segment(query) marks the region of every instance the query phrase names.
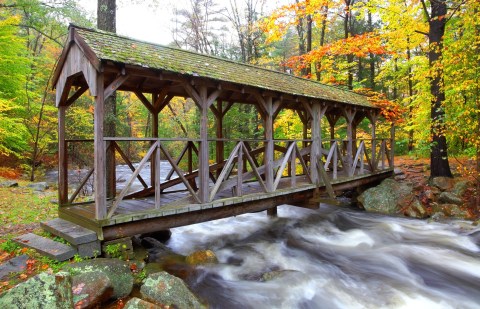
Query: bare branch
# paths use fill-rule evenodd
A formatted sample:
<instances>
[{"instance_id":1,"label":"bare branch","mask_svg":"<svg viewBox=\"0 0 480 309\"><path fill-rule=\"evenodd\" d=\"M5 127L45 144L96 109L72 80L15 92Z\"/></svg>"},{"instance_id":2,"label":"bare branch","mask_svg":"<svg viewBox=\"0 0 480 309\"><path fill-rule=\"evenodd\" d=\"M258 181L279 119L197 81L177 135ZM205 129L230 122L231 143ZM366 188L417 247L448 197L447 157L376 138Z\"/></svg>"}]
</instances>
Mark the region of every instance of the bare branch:
<instances>
[{"instance_id":1,"label":"bare branch","mask_svg":"<svg viewBox=\"0 0 480 309\"><path fill-rule=\"evenodd\" d=\"M49 39L51 40L60 46L60 47L63 46L62 42L59 41L58 38L55 38L49 35L37 28L29 25L19 24L18 27L35 30L37 32Z\"/></svg>"}]
</instances>

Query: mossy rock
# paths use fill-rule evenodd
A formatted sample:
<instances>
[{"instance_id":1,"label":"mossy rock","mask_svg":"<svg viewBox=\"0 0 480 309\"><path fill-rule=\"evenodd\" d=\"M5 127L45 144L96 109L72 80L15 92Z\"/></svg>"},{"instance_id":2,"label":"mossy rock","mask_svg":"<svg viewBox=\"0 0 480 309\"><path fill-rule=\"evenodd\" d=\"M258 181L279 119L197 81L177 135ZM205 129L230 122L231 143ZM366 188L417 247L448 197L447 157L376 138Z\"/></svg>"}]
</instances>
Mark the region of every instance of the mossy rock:
<instances>
[{"instance_id":1,"label":"mossy rock","mask_svg":"<svg viewBox=\"0 0 480 309\"><path fill-rule=\"evenodd\" d=\"M186 263L190 265L196 265L213 264L217 264L218 260L214 252L210 250L200 250L202 251L198 251L194 252L186 257Z\"/></svg>"},{"instance_id":2,"label":"mossy rock","mask_svg":"<svg viewBox=\"0 0 480 309\"><path fill-rule=\"evenodd\" d=\"M73 303L72 286L70 274L63 272L53 275L45 273L41 273L18 285L0 295L0 308L17 309L47 308L64 309L69 309L73 308Z\"/></svg>"},{"instance_id":3,"label":"mossy rock","mask_svg":"<svg viewBox=\"0 0 480 309\"><path fill-rule=\"evenodd\" d=\"M115 299L126 297L131 293L133 286L134 280L129 263L118 259L110 259L98 258L98 259L83 261L78 263L67 265L63 270L70 272L73 276L88 273L93 273L102 272L108 277L113 287L113 291L112 298Z\"/></svg>"},{"instance_id":4,"label":"mossy rock","mask_svg":"<svg viewBox=\"0 0 480 309\"><path fill-rule=\"evenodd\" d=\"M183 309L204 308L204 307L181 279L162 271L148 276L141 287L140 291L143 299L157 304L173 306L176 308Z\"/></svg>"}]
</instances>

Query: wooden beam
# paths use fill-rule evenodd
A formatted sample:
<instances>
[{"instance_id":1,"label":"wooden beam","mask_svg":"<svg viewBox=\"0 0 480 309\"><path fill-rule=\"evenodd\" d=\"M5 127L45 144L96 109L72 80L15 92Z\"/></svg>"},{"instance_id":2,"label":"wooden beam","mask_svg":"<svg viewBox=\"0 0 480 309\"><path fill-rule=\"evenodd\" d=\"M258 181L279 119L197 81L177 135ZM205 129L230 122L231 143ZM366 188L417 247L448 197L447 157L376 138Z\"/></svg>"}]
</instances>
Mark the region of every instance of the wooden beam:
<instances>
[{"instance_id":1,"label":"wooden beam","mask_svg":"<svg viewBox=\"0 0 480 309\"><path fill-rule=\"evenodd\" d=\"M115 78L115 79L104 91L104 97L105 99L112 95L130 76L131 75L120 75Z\"/></svg>"},{"instance_id":2,"label":"wooden beam","mask_svg":"<svg viewBox=\"0 0 480 309\"><path fill-rule=\"evenodd\" d=\"M353 163L353 136L354 138L353 129L353 122L355 117L356 111L357 110L351 109L343 109L343 112L347 122L347 162L348 168L347 168L349 176L353 176L354 170L352 167Z\"/></svg>"},{"instance_id":3,"label":"wooden beam","mask_svg":"<svg viewBox=\"0 0 480 309\"><path fill-rule=\"evenodd\" d=\"M146 98L142 92L138 91L134 91L135 94L142 103L149 111L152 115L156 113L156 112L150 101Z\"/></svg>"},{"instance_id":4,"label":"wooden beam","mask_svg":"<svg viewBox=\"0 0 480 309\"><path fill-rule=\"evenodd\" d=\"M97 76L97 95L95 99L94 120L94 178L95 212L95 219L100 220L106 218L107 209L106 204L106 172L105 174L106 167L105 156L106 156L103 127L105 110L104 97L104 76L100 72Z\"/></svg>"},{"instance_id":5,"label":"wooden beam","mask_svg":"<svg viewBox=\"0 0 480 309\"><path fill-rule=\"evenodd\" d=\"M265 170L265 177L266 187L268 192L274 192L274 169L273 165L274 157L274 151L273 120L274 122L273 114L274 116L272 97L267 97L259 100L259 105L262 105L265 110L264 127L265 141L265 156L264 160Z\"/></svg>"},{"instance_id":6,"label":"wooden beam","mask_svg":"<svg viewBox=\"0 0 480 309\"><path fill-rule=\"evenodd\" d=\"M76 90L74 94L66 100L64 105L66 106L70 106L72 104L82 95L88 90L88 87L86 86L82 86L77 90Z\"/></svg>"},{"instance_id":7,"label":"wooden beam","mask_svg":"<svg viewBox=\"0 0 480 309\"><path fill-rule=\"evenodd\" d=\"M58 163L59 167L58 180L58 194L59 206L65 205L68 201L68 158L66 140L65 142L66 135L65 118L66 110L67 106L59 106L58 111L58 156L59 154Z\"/></svg>"}]
</instances>

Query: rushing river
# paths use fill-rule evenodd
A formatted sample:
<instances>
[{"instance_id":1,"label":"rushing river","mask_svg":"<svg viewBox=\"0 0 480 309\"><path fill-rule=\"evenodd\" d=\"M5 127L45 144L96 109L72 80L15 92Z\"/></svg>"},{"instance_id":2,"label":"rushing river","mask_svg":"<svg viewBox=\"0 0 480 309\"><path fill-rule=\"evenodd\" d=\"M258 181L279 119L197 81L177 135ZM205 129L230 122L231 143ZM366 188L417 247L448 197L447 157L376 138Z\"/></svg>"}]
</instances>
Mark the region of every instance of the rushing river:
<instances>
[{"instance_id":1,"label":"rushing river","mask_svg":"<svg viewBox=\"0 0 480 309\"><path fill-rule=\"evenodd\" d=\"M174 251L186 255L195 250L212 249L220 261L218 265L204 266L190 284L195 293L208 302L211 308L450 308L480 308L480 229L472 226L470 222L458 221L439 223L385 216L325 205L318 210L310 210L287 206L279 207L278 218L268 218L265 212L246 215L173 229L173 234L168 244ZM276 274L272 280L262 281L262 274L272 271Z\"/></svg>"}]
</instances>

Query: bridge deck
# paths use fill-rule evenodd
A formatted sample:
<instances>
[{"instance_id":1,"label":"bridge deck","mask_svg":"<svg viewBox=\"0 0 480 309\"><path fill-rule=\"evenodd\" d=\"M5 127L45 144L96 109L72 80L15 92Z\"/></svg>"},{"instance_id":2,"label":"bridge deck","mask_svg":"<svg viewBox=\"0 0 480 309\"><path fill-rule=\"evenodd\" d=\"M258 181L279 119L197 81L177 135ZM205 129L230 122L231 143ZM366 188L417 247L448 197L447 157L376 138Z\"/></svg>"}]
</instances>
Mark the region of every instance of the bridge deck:
<instances>
[{"instance_id":1,"label":"bridge deck","mask_svg":"<svg viewBox=\"0 0 480 309\"><path fill-rule=\"evenodd\" d=\"M60 217L71 221L96 231L99 236L105 239L111 239L126 236L130 236L140 233L217 219L249 212L265 210L286 203L298 206L312 207L307 200L313 197L316 186L310 183L305 176L296 176L296 184L293 188L288 177L282 178L276 191L269 193L264 193L258 182L247 182L242 184L243 196L235 196L234 190L230 189L218 192L213 202L198 204L188 192L162 193L160 207L156 210L154 198L150 197L124 200L120 203L114 216L107 219L95 220L95 206L94 202L77 205L60 207L59 212ZM345 190L372 183L388 177L392 174L392 169L386 169L373 174L356 175L352 177L340 176L336 179L331 181L334 190ZM318 190L325 193L325 187L321 185ZM113 204L110 200L109 207Z\"/></svg>"}]
</instances>

